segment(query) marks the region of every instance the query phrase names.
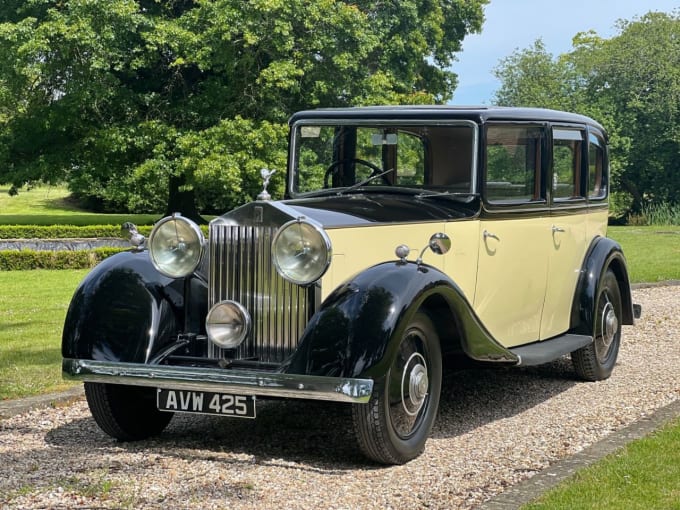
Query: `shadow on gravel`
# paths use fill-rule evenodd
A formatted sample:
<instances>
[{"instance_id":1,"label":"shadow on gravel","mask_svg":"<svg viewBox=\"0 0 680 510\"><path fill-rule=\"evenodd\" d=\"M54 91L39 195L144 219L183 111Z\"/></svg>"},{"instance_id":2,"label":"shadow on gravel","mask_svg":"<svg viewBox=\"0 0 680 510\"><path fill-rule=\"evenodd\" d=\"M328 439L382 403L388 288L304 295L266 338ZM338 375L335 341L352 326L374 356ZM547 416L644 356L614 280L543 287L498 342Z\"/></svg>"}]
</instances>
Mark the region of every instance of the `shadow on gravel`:
<instances>
[{"instance_id":1,"label":"shadow on gravel","mask_svg":"<svg viewBox=\"0 0 680 510\"><path fill-rule=\"evenodd\" d=\"M576 376L569 358L566 357L541 366L522 368L472 368L446 372L443 379L439 413L430 437L445 438L457 436L499 419L509 418L542 403L580 383Z\"/></svg>"},{"instance_id":2,"label":"shadow on gravel","mask_svg":"<svg viewBox=\"0 0 680 510\"><path fill-rule=\"evenodd\" d=\"M77 420L51 430L46 437L47 443L63 449L65 455L71 458L101 456L123 450L133 453L140 452L150 455L174 456L187 461L207 460L226 464L273 465L340 475L351 469L378 469L382 467L366 461L358 450L352 430L350 405L310 401L258 400L257 420L246 420L217 417L176 414L165 432L157 438L133 443L117 442L101 432L92 418ZM496 420L510 417L543 402L577 384L569 359L563 359L544 366L524 369L468 369L445 372L439 414L430 437L441 438L454 437Z\"/></svg>"}]
</instances>

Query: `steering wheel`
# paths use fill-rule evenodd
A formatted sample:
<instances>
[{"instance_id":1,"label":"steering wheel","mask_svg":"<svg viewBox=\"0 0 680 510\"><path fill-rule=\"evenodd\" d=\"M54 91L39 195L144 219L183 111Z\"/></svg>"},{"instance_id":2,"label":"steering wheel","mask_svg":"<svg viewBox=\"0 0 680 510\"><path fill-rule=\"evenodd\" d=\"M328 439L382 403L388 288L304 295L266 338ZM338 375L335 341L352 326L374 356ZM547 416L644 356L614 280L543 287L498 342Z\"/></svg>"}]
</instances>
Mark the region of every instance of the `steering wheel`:
<instances>
[{"instance_id":1,"label":"steering wheel","mask_svg":"<svg viewBox=\"0 0 680 510\"><path fill-rule=\"evenodd\" d=\"M371 169L372 171L369 178L379 174L383 172L383 170L371 162L357 158L348 158L348 159L333 161L327 168L324 177L324 188L329 188L330 184L329 179L332 174L336 172L338 167L347 163L352 163L350 162L358 163ZM386 185L392 185L386 175L380 176Z\"/></svg>"}]
</instances>

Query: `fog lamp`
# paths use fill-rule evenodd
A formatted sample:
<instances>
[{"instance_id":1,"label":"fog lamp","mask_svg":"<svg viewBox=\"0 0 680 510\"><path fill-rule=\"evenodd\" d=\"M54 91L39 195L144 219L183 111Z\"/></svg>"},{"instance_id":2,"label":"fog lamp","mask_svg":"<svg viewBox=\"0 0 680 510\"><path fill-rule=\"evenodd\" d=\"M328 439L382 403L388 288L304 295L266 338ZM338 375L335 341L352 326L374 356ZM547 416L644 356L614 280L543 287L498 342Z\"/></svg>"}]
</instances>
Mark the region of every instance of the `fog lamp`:
<instances>
[{"instance_id":1,"label":"fog lamp","mask_svg":"<svg viewBox=\"0 0 680 510\"><path fill-rule=\"evenodd\" d=\"M251 319L246 309L240 304L234 301L221 301L213 306L209 311L206 320L206 331L209 339L217 346L224 349L232 349L238 347L246 337L250 329Z\"/></svg>"}]
</instances>

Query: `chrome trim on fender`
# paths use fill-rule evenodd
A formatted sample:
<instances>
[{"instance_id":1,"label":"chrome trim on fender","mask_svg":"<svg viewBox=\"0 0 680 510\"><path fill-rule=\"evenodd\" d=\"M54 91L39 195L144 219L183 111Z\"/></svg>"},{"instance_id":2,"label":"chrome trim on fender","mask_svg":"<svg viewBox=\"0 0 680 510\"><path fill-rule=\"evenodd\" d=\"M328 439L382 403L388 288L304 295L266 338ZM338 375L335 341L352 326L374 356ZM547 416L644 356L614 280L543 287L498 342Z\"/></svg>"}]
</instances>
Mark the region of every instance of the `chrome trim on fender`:
<instances>
[{"instance_id":1,"label":"chrome trim on fender","mask_svg":"<svg viewBox=\"0 0 680 510\"><path fill-rule=\"evenodd\" d=\"M368 379L345 378L276 373L266 373L249 370L237 370L130 363L73 359L64 359L62 365L64 378L83 381L173 389L220 392L250 395L360 403L368 403L373 387L373 380Z\"/></svg>"}]
</instances>

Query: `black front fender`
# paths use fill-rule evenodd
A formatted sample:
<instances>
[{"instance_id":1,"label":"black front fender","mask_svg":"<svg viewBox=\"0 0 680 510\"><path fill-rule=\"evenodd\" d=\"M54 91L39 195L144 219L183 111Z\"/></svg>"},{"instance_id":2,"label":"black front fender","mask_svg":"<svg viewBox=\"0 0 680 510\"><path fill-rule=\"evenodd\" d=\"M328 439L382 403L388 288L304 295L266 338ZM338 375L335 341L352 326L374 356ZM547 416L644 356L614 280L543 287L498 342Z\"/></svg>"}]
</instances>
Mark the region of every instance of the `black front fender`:
<instances>
[{"instance_id":1,"label":"black front fender","mask_svg":"<svg viewBox=\"0 0 680 510\"><path fill-rule=\"evenodd\" d=\"M310 322L300 341L299 347L287 362L284 371L291 373L345 377L379 377L385 374L411 317L432 299L445 302L460 334L463 349L470 357L487 361L516 362L517 358L495 341L482 325L458 286L446 275L434 268L413 263L389 262L371 267L345 283L329 295Z\"/></svg>"},{"instance_id":2,"label":"black front fender","mask_svg":"<svg viewBox=\"0 0 680 510\"><path fill-rule=\"evenodd\" d=\"M171 343L184 326L186 315L185 309L185 279L174 280L161 275L152 265L147 252L130 251L117 254L104 260L90 272L76 289L67 313L62 336L62 355L66 358L147 363L160 351ZM201 298L200 288L197 294L199 303L208 298ZM190 286L195 287L201 283L191 280Z\"/></svg>"}]
</instances>

